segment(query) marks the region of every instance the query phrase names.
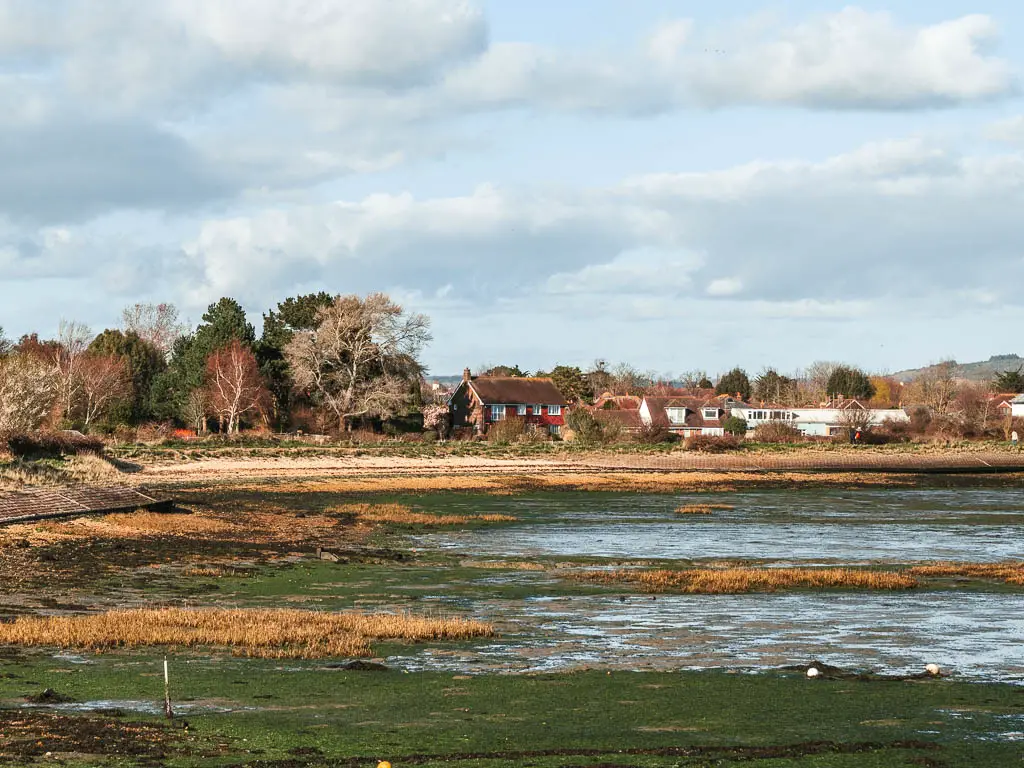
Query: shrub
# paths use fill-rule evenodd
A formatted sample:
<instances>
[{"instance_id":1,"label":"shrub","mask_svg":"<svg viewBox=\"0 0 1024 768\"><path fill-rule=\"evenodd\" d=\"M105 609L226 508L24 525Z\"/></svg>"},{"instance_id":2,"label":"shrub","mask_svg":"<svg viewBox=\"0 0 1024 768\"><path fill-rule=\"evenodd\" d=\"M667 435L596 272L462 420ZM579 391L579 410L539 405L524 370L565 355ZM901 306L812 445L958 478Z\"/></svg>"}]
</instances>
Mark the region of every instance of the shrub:
<instances>
[{"instance_id":1,"label":"shrub","mask_svg":"<svg viewBox=\"0 0 1024 768\"><path fill-rule=\"evenodd\" d=\"M748 430L748 425L746 420L741 417L730 416L722 421L722 428L729 434L737 437L741 437L745 436Z\"/></svg>"},{"instance_id":2,"label":"shrub","mask_svg":"<svg viewBox=\"0 0 1024 768\"><path fill-rule=\"evenodd\" d=\"M490 442L499 445L507 445L520 439L526 432L526 424L525 420L517 416L513 416L494 423L488 428L487 437Z\"/></svg>"},{"instance_id":3,"label":"shrub","mask_svg":"<svg viewBox=\"0 0 1024 768\"><path fill-rule=\"evenodd\" d=\"M684 448L689 451L694 451L708 453L722 453L739 449L741 445L740 441L733 435L728 435L720 436L696 435L687 438L684 443Z\"/></svg>"},{"instance_id":4,"label":"shrub","mask_svg":"<svg viewBox=\"0 0 1024 768\"><path fill-rule=\"evenodd\" d=\"M21 458L31 459L38 458L60 458L71 455L102 455L104 448L104 442L95 436L87 436L74 431L58 432L22 432L8 433L3 439L12 455Z\"/></svg>"},{"instance_id":5,"label":"shrub","mask_svg":"<svg viewBox=\"0 0 1024 768\"><path fill-rule=\"evenodd\" d=\"M575 440L582 444L604 444L612 441L620 435L621 427L616 424L600 422L589 410L583 408L577 408L572 410L566 418L566 426L575 434Z\"/></svg>"},{"instance_id":6,"label":"shrub","mask_svg":"<svg viewBox=\"0 0 1024 768\"><path fill-rule=\"evenodd\" d=\"M772 421L759 425L755 430L755 439L760 442L767 443L789 443L800 442L803 437L802 433L795 427L782 421Z\"/></svg>"},{"instance_id":7,"label":"shrub","mask_svg":"<svg viewBox=\"0 0 1024 768\"><path fill-rule=\"evenodd\" d=\"M638 443L648 445L660 444L674 442L678 440L678 436L665 427L659 426L653 424L649 425L644 424L634 435L634 440Z\"/></svg>"}]
</instances>

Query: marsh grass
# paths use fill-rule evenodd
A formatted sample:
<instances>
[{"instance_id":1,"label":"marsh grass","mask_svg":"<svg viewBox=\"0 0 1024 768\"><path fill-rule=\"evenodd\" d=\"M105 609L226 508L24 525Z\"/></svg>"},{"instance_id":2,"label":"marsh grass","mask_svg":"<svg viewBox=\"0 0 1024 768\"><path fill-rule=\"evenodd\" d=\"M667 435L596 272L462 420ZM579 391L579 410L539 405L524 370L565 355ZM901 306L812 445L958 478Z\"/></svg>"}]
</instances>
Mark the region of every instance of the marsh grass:
<instances>
[{"instance_id":1,"label":"marsh grass","mask_svg":"<svg viewBox=\"0 0 1024 768\"><path fill-rule=\"evenodd\" d=\"M328 509L326 513L353 517L361 522L409 525L439 526L460 525L483 522L489 523L514 522L518 519L507 515L494 514L472 515L435 514L414 511L407 506L396 504L349 504Z\"/></svg>"},{"instance_id":2,"label":"marsh grass","mask_svg":"<svg viewBox=\"0 0 1024 768\"><path fill-rule=\"evenodd\" d=\"M490 624L459 618L443 618L398 614L332 613L285 609L190 609L169 608L125 610L80 616L20 617L13 622L0 625L0 645L91 650L161 646L186 647L228 647L237 655L265 658L317 658L367 656L372 654L370 640L447 641L491 637L495 632Z\"/></svg>"},{"instance_id":3,"label":"marsh grass","mask_svg":"<svg viewBox=\"0 0 1024 768\"><path fill-rule=\"evenodd\" d=\"M96 455L84 454L61 460L31 461L16 459L6 462L0 461L0 490L15 490L25 487L47 486L73 484L100 484L121 482L124 476L109 460Z\"/></svg>"},{"instance_id":4,"label":"marsh grass","mask_svg":"<svg viewBox=\"0 0 1024 768\"><path fill-rule=\"evenodd\" d=\"M674 592L690 594L729 594L753 592L770 592L789 589L834 589L843 588L873 590L903 590L917 587L918 581L909 574L887 571L873 571L842 568L729 568L717 569L699 568L683 570L637 570L589 571L577 574L575 578L587 582L609 584L634 584L643 592Z\"/></svg>"},{"instance_id":5,"label":"marsh grass","mask_svg":"<svg viewBox=\"0 0 1024 768\"><path fill-rule=\"evenodd\" d=\"M719 504L691 504L678 507L675 511L677 514L692 515L711 515L718 511L725 511L734 509L733 505Z\"/></svg>"},{"instance_id":6,"label":"marsh grass","mask_svg":"<svg viewBox=\"0 0 1024 768\"><path fill-rule=\"evenodd\" d=\"M901 487L914 485L913 477L881 473L776 471L766 472L737 470L729 471L685 471L575 470L545 469L528 474L487 472L471 473L455 471L442 474L397 474L379 477L325 477L299 480L283 478L270 482L250 483L247 477L233 489L268 494L289 494L321 492L365 494L380 493L383 487L390 493L408 492L413 493L472 492L494 495L511 495L533 492L558 491L582 491L664 493L676 491L715 492L735 491L739 488L845 487Z\"/></svg>"},{"instance_id":7,"label":"marsh grass","mask_svg":"<svg viewBox=\"0 0 1024 768\"><path fill-rule=\"evenodd\" d=\"M1002 581L1008 584L1024 586L1024 562L987 563L973 563L943 562L928 565L916 566L908 569L908 573L916 576L929 577L962 577L980 579L990 579Z\"/></svg>"}]
</instances>

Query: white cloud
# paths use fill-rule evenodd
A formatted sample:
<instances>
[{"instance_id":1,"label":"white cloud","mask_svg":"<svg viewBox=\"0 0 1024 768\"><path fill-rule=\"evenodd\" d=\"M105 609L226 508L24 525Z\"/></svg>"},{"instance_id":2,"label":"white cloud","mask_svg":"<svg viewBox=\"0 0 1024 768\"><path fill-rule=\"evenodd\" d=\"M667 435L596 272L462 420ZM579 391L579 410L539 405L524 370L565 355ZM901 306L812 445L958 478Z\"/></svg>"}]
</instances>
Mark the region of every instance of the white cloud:
<instances>
[{"instance_id":1,"label":"white cloud","mask_svg":"<svg viewBox=\"0 0 1024 768\"><path fill-rule=\"evenodd\" d=\"M902 26L890 15L848 8L838 13L818 16L798 25L748 23L733 29L698 28L688 19L666 22L653 32L643 48L625 56L602 52L571 52L525 44L499 44L446 76L435 103L473 109L501 106L525 106L560 110L635 113L668 111L685 107L748 104L778 104L827 109L848 108L888 110L943 106L1009 96L1018 88L1015 75L1008 61L987 54L999 31L993 19L977 14L922 27Z\"/></svg>"},{"instance_id":2,"label":"white cloud","mask_svg":"<svg viewBox=\"0 0 1024 768\"><path fill-rule=\"evenodd\" d=\"M1020 115L1014 117L1008 118L992 123L985 132L985 136L990 140L1014 144L1019 144L1024 145L1024 115Z\"/></svg>"},{"instance_id":3,"label":"white cloud","mask_svg":"<svg viewBox=\"0 0 1024 768\"><path fill-rule=\"evenodd\" d=\"M48 4L28 0L0 1L0 57L15 61L41 61L44 72L54 70L72 91L109 106L136 107L164 105L194 106L213 93L223 93L254 82L319 81L329 84L401 88L428 82L458 60L481 53L487 43L487 28L481 7L469 0L289 0L163 0L141 3L131 0L107 0L100 9L92 0L56 0Z\"/></svg>"},{"instance_id":4,"label":"white cloud","mask_svg":"<svg viewBox=\"0 0 1024 768\"><path fill-rule=\"evenodd\" d=\"M743 288L742 280L735 277L714 279L706 288L706 292L709 296L718 297L725 297L734 296L742 292Z\"/></svg>"}]
</instances>

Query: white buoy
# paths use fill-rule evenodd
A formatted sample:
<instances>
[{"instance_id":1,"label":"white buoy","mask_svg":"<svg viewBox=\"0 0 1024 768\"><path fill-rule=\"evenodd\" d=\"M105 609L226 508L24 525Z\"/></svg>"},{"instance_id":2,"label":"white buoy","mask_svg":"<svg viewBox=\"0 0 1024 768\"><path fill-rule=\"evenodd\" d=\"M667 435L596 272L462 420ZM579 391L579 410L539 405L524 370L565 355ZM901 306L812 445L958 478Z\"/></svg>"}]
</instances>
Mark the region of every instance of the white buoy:
<instances>
[{"instance_id":1,"label":"white buoy","mask_svg":"<svg viewBox=\"0 0 1024 768\"><path fill-rule=\"evenodd\" d=\"M816 678L820 676L820 670L815 667L811 667L807 670L806 674L808 678Z\"/></svg>"},{"instance_id":2,"label":"white buoy","mask_svg":"<svg viewBox=\"0 0 1024 768\"><path fill-rule=\"evenodd\" d=\"M934 676L938 676L941 671L940 665L934 663L930 663L926 665L925 669L927 673Z\"/></svg>"}]
</instances>

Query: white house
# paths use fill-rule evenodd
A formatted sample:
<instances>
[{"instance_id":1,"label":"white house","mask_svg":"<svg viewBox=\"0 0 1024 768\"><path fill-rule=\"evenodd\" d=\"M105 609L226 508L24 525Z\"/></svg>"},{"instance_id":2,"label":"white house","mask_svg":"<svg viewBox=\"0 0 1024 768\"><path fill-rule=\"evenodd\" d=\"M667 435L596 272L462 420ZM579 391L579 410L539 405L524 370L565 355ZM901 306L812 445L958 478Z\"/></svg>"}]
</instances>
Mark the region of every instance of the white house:
<instances>
[{"instance_id":1,"label":"white house","mask_svg":"<svg viewBox=\"0 0 1024 768\"><path fill-rule=\"evenodd\" d=\"M728 396L715 396L681 396L663 397L647 396L641 401L639 409L639 420L646 426L658 426L685 438L693 435L720 436L725 434L722 422L737 405L743 405L740 401Z\"/></svg>"},{"instance_id":2,"label":"white house","mask_svg":"<svg viewBox=\"0 0 1024 768\"><path fill-rule=\"evenodd\" d=\"M1015 418L1024 418L1024 393L1014 398L1010 401L1011 412L1011 416Z\"/></svg>"},{"instance_id":3,"label":"white house","mask_svg":"<svg viewBox=\"0 0 1024 768\"><path fill-rule=\"evenodd\" d=\"M791 425L805 435L827 437L838 433L854 425L867 427L883 425L886 421L897 422L906 422L910 420L906 412L899 408L881 409L868 408L855 400L832 401L823 407L805 408L788 408L777 406L756 406L748 405L732 408L732 415L745 419L750 430L762 424L778 421Z\"/></svg>"}]
</instances>

